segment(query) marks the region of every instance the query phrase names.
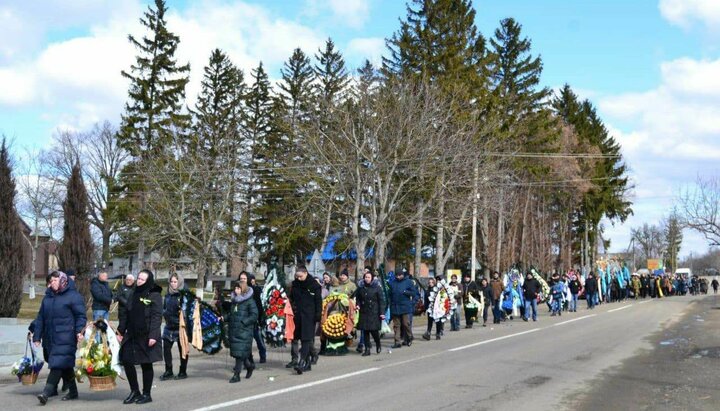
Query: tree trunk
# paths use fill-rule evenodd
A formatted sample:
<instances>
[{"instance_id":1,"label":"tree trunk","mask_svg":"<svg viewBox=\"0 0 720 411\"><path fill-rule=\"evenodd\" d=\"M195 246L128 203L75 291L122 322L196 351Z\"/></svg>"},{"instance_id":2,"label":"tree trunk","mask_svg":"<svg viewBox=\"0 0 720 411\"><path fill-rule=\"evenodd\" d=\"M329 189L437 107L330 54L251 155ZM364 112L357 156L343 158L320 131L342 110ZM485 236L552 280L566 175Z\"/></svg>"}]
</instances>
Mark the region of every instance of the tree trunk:
<instances>
[{"instance_id":1,"label":"tree trunk","mask_svg":"<svg viewBox=\"0 0 720 411\"><path fill-rule=\"evenodd\" d=\"M103 268L109 267L110 257L110 237L111 233L107 230L104 230L102 234L102 256Z\"/></svg>"},{"instance_id":2,"label":"tree trunk","mask_svg":"<svg viewBox=\"0 0 720 411\"><path fill-rule=\"evenodd\" d=\"M481 247L480 251L481 257L481 262L483 270L483 275L485 278L489 278L490 271L489 266L489 216L487 202L487 196L484 196L484 205L483 210L484 210L482 219L480 236L481 242Z\"/></svg>"},{"instance_id":3,"label":"tree trunk","mask_svg":"<svg viewBox=\"0 0 720 411\"><path fill-rule=\"evenodd\" d=\"M500 201L498 214L497 231L496 259L495 271L500 272L501 253L502 249L504 218L503 220L504 204L504 190L505 189L501 188L500 197Z\"/></svg>"},{"instance_id":4,"label":"tree trunk","mask_svg":"<svg viewBox=\"0 0 720 411\"><path fill-rule=\"evenodd\" d=\"M444 257L444 222L445 200L442 192L438 199L438 221L436 235L436 244L435 267L435 276L442 276L444 272L443 255Z\"/></svg>"},{"instance_id":5,"label":"tree trunk","mask_svg":"<svg viewBox=\"0 0 720 411\"><path fill-rule=\"evenodd\" d=\"M415 243L414 266L414 275L417 279L419 277L422 260L422 242L423 220L423 212L421 212L417 223L415 229ZM424 211L424 200L420 200L420 209Z\"/></svg>"},{"instance_id":6,"label":"tree trunk","mask_svg":"<svg viewBox=\"0 0 720 411\"><path fill-rule=\"evenodd\" d=\"M521 230L520 239L520 255L519 259L521 263L524 271L528 265L528 255L526 251L526 238L528 210L530 202L530 193L529 188L526 194L526 199L524 208L523 213L522 224L520 230Z\"/></svg>"},{"instance_id":7,"label":"tree trunk","mask_svg":"<svg viewBox=\"0 0 720 411\"><path fill-rule=\"evenodd\" d=\"M329 236L330 232L331 223L332 207L332 203L330 203L328 207L328 209L326 217L324 233L320 251L321 256L327 246Z\"/></svg>"}]
</instances>

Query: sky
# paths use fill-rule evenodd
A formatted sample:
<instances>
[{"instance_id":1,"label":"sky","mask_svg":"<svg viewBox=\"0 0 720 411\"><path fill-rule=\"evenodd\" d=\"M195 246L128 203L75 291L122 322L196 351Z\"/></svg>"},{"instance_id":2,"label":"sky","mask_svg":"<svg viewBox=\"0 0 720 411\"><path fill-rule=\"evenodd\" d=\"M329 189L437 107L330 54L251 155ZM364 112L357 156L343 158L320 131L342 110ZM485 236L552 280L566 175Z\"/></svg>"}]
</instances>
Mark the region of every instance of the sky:
<instances>
[{"instance_id":1,"label":"sky","mask_svg":"<svg viewBox=\"0 0 720 411\"><path fill-rule=\"evenodd\" d=\"M522 25L524 34L531 39L533 54L541 55L544 65L542 84L555 90L567 82L581 97L591 100L614 137L620 142L633 186L634 214L624 224L605 222L605 237L611 240L610 251L624 251L630 242L630 229L646 223L655 224L672 210L678 192L698 179L717 176L720 146L720 0L475 0L476 25L489 38L502 18L513 17ZM144 33L138 21L149 0L0 0L0 132L13 140L13 151L47 147L57 130L84 130L101 121L118 122L127 97L128 82L119 75L133 63L135 51L127 39L128 34L140 36ZM221 47L246 73L262 61L273 79L296 46L313 55L329 36L343 53L350 68L357 69L366 58L378 64L386 50L383 40L399 28L398 19L405 15L405 0L169 0L169 29L180 36L178 60L191 63L191 81L186 92L191 105L199 89L200 76L212 49ZM700 235L686 231L681 256L706 252L707 244Z\"/></svg>"}]
</instances>

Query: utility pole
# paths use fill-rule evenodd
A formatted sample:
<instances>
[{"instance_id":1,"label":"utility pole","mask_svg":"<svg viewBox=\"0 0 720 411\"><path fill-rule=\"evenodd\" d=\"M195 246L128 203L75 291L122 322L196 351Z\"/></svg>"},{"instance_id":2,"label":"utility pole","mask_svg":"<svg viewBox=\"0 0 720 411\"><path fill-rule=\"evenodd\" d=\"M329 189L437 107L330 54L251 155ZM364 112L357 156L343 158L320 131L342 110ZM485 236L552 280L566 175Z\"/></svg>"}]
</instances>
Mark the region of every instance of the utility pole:
<instances>
[{"instance_id":1,"label":"utility pole","mask_svg":"<svg viewBox=\"0 0 720 411\"><path fill-rule=\"evenodd\" d=\"M479 169L477 162L475 163L474 178L473 209L472 220L472 230L471 261L471 280L475 281L476 277L476 273L477 237L477 221L478 191Z\"/></svg>"}]
</instances>

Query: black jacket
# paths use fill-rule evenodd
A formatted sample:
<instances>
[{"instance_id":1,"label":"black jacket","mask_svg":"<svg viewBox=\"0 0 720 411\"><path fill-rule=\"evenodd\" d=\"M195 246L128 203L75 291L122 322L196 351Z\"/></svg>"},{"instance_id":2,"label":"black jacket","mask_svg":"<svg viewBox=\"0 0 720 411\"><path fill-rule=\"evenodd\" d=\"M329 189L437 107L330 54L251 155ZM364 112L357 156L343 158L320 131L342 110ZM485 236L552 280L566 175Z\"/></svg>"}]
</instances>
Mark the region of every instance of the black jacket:
<instances>
[{"instance_id":1,"label":"black jacket","mask_svg":"<svg viewBox=\"0 0 720 411\"><path fill-rule=\"evenodd\" d=\"M378 283L372 283L369 285L363 284L355 293L357 303L360 313L357 326L358 330L365 330L369 331L376 330L380 330L381 324L380 315L385 314L386 306L383 295L383 291Z\"/></svg>"},{"instance_id":2,"label":"black jacket","mask_svg":"<svg viewBox=\"0 0 720 411\"><path fill-rule=\"evenodd\" d=\"M102 310L109 311L112 300L112 293L110 288L107 282L101 281L97 278L94 278L91 283L91 294L93 298L92 310Z\"/></svg>"},{"instance_id":3,"label":"black jacket","mask_svg":"<svg viewBox=\"0 0 720 411\"><path fill-rule=\"evenodd\" d=\"M314 339L316 324L320 321L322 313L322 304L321 287L314 277L308 275L305 281L294 280L291 285L290 298L294 316L295 328L294 339L302 341L308 341Z\"/></svg>"},{"instance_id":4,"label":"black jacket","mask_svg":"<svg viewBox=\"0 0 720 411\"><path fill-rule=\"evenodd\" d=\"M461 284L461 288L463 300L467 303L469 300L468 295L472 296L480 302L480 295L478 285L475 281L471 281L467 283L463 282Z\"/></svg>"},{"instance_id":5,"label":"black jacket","mask_svg":"<svg viewBox=\"0 0 720 411\"><path fill-rule=\"evenodd\" d=\"M523 285L523 296L526 301L536 299L539 294L541 290L541 285L539 281L534 278L526 279Z\"/></svg>"},{"instance_id":6,"label":"black jacket","mask_svg":"<svg viewBox=\"0 0 720 411\"><path fill-rule=\"evenodd\" d=\"M179 291L172 295L169 291L165 296L163 302L163 320L164 318L166 329L174 331L179 330L179 314L181 306L181 301L182 295Z\"/></svg>"},{"instance_id":7,"label":"black jacket","mask_svg":"<svg viewBox=\"0 0 720 411\"><path fill-rule=\"evenodd\" d=\"M594 277L588 277L585 282L585 295L594 294L597 290L597 279Z\"/></svg>"},{"instance_id":8,"label":"black jacket","mask_svg":"<svg viewBox=\"0 0 720 411\"><path fill-rule=\"evenodd\" d=\"M262 292L262 288L257 285L251 287L253 290L253 299L255 303L257 309L258 315L258 323L264 326L265 322L265 312L262 306L261 296Z\"/></svg>"},{"instance_id":9,"label":"black jacket","mask_svg":"<svg viewBox=\"0 0 720 411\"><path fill-rule=\"evenodd\" d=\"M120 359L122 363L135 365L162 361L163 357L161 337L162 309L162 299L161 294L162 288L157 285L153 286L136 296L137 289L131 294L124 309L125 313L118 327L118 331L123 337L120 353ZM143 310L133 310L134 304L143 304ZM148 339L153 339L157 342L150 348Z\"/></svg>"},{"instance_id":10,"label":"black jacket","mask_svg":"<svg viewBox=\"0 0 720 411\"><path fill-rule=\"evenodd\" d=\"M575 280L571 280L568 285L569 285L569 287L571 294L578 294L581 287L580 281L576 279Z\"/></svg>"},{"instance_id":11,"label":"black jacket","mask_svg":"<svg viewBox=\"0 0 720 411\"><path fill-rule=\"evenodd\" d=\"M82 296L76 291L74 282L69 281L68 286L58 293L54 293L51 288L47 288L37 316L34 322L33 338L35 342L42 340L42 345L48 352L48 369L70 369L74 368L77 345L77 339L76 335L82 331L86 323L86 308Z\"/></svg>"},{"instance_id":12,"label":"black jacket","mask_svg":"<svg viewBox=\"0 0 720 411\"><path fill-rule=\"evenodd\" d=\"M480 286L479 288L484 298L484 306L488 306L492 305L493 299L492 293L492 289L488 284L484 287Z\"/></svg>"}]
</instances>

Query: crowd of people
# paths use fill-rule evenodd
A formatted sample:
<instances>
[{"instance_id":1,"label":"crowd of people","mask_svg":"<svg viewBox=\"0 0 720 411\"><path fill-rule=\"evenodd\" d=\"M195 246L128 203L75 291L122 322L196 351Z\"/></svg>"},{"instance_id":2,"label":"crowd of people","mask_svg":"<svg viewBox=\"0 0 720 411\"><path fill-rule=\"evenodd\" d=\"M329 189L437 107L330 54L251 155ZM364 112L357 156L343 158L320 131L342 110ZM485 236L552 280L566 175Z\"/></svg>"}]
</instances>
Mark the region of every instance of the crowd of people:
<instances>
[{"instance_id":1,"label":"crowd of people","mask_svg":"<svg viewBox=\"0 0 720 411\"><path fill-rule=\"evenodd\" d=\"M579 300L585 298L589 310L600 304L640 298L654 298L707 292L707 282L697 277L686 278L681 275L625 275L620 271L610 274L599 270L586 276L574 270L544 278L532 269L524 276L515 269L502 276L497 272L474 280L466 272L460 281L455 274L446 280L439 277L429 278L426 285L403 269L383 277L367 266L357 284L350 280L347 269L334 276L325 272L321 279L311 276L305 267L298 266L286 296L293 314L286 328L291 344L291 361L285 366L301 374L312 370L321 355L330 354L330 343L321 326L326 319L323 300L338 293L354 303L349 305L358 315L352 332L346 335L348 342L357 337L357 352L364 356L382 353L382 333L392 333L393 349L413 346L413 317L427 315L427 327L421 338L430 341L434 327L436 340L441 340L449 323L449 331L460 331L460 319L464 317L466 330L477 323L486 328L491 312L494 325L517 319L538 321L539 304L546 303L551 316L577 311ZM165 372L158 378L162 381L188 379L187 330L183 325L183 295L188 295L181 276L174 274L170 276L165 294L150 270L144 269L136 275L126 275L114 293L109 287L107 273L100 273L91 283L93 321L109 322L112 303L117 302L118 325L115 331L120 345L119 356L130 390L124 404L152 402L151 392L154 378L153 363L164 362ZM51 397L59 395L58 387L62 379L63 402L78 399L78 391L74 373L77 345L82 339L87 320L85 302L77 290L73 274L56 271L47 277L47 288L37 316L29 328L35 347L41 347L50 372L38 399L43 406ZM242 272L232 286L229 298L215 301L226 328L226 345L235 361L229 383L238 383L243 370L249 379L254 372L253 341L257 347L260 363L266 362L268 349L265 344L265 311L261 297L262 290L253 275ZM445 304L452 309L447 318L431 307L441 291L454 300ZM174 374L172 347L178 346L179 370ZM716 279L710 284L716 294L719 284ZM135 367L141 367L142 388ZM320 336L319 351L313 341Z\"/></svg>"}]
</instances>

